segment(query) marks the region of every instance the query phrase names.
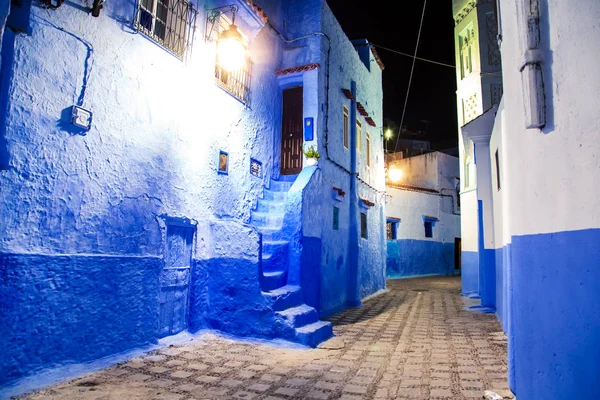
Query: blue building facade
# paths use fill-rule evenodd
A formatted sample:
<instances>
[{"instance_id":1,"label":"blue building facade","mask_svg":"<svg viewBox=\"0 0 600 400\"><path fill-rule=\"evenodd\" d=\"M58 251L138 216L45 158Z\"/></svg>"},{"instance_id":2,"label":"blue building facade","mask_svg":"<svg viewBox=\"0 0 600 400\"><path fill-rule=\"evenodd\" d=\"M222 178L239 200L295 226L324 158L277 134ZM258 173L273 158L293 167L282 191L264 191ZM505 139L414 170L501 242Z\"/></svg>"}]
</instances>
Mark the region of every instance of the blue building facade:
<instances>
[{"instance_id":1,"label":"blue building facade","mask_svg":"<svg viewBox=\"0 0 600 400\"><path fill-rule=\"evenodd\" d=\"M600 289L600 214L598 210L598 188L588 182L595 182L600 171L598 153L600 137L597 133L600 124L595 108L600 79L594 67L598 60L596 49L600 44L600 30L595 22L600 15L600 3L584 0L567 3L556 1L512 1L498 0L495 8L499 16L488 21L496 25L500 47L503 87L502 101L484 110L461 128L462 135L474 144L474 167L477 177L476 193L478 205L471 203L471 214L478 214L479 253L477 259L480 271L475 284L483 306L495 312L508 338L508 364L509 386L519 399L546 399L591 398L600 396L600 305L597 294ZM455 18L463 18L470 13L492 5L485 1L455 1ZM468 206L463 201L463 215Z\"/></svg>"},{"instance_id":2,"label":"blue building facade","mask_svg":"<svg viewBox=\"0 0 600 400\"><path fill-rule=\"evenodd\" d=\"M0 343L5 350L0 356L0 385L61 365L82 363L155 343L161 337L208 328L240 336L287 339L314 346L331 335L331 325L318 318L347 307L360 305L360 299L385 288L384 229L381 62L366 40L350 42L323 0L250 2L157 2L116 1L92 11L85 2L24 2L19 5L2 4L6 19L2 37L0 163L0 303ZM247 57L241 70L227 71L216 58L216 37L234 21L247 45ZM322 154L317 166L308 166L302 149L312 145Z\"/></svg>"}]
</instances>

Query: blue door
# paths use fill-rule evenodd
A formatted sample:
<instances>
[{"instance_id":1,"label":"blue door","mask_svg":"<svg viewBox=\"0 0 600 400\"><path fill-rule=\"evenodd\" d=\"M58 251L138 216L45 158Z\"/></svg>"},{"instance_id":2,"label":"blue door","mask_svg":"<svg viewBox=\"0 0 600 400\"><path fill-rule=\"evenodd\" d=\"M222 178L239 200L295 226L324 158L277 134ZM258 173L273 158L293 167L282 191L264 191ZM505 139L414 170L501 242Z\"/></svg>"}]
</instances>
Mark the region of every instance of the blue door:
<instances>
[{"instance_id":1,"label":"blue door","mask_svg":"<svg viewBox=\"0 0 600 400\"><path fill-rule=\"evenodd\" d=\"M174 224L168 224L165 254L165 264L160 276L161 292L160 291L159 338L175 334L187 329L188 321L189 285L190 281L194 227Z\"/></svg>"}]
</instances>

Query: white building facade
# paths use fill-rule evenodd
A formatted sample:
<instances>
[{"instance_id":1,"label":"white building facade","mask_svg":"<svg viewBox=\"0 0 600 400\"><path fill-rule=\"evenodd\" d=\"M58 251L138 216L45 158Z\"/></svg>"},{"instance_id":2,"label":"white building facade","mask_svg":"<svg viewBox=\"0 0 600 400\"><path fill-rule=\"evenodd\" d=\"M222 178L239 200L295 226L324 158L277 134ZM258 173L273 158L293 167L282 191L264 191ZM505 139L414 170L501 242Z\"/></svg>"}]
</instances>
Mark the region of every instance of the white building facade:
<instances>
[{"instance_id":1,"label":"white building facade","mask_svg":"<svg viewBox=\"0 0 600 400\"><path fill-rule=\"evenodd\" d=\"M508 355L509 386L519 399L558 399L595 398L600 396L600 302L597 295L600 290L600 213L598 209L599 190L595 184L600 174L600 120L597 97L600 87L600 77L597 67L600 44L600 2L593 0L578 0L566 3L556 0L499 0L497 5L504 91L502 103L462 127L462 135L474 139L477 179L476 193L481 206L479 230L470 228L469 232L484 233L486 276L478 276L482 304L495 309L509 340ZM475 204L463 202L463 214L474 214Z\"/></svg>"},{"instance_id":2,"label":"white building facade","mask_svg":"<svg viewBox=\"0 0 600 400\"><path fill-rule=\"evenodd\" d=\"M387 223L387 278L433 275L451 275L460 273L460 199L458 194L459 182L459 165L458 158L439 152L433 152L417 156L398 160L388 164L388 170L393 169L402 171L402 179L395 183L388 181L386 189L387 195L386 207Z\"/></svg>"}]
</instances>

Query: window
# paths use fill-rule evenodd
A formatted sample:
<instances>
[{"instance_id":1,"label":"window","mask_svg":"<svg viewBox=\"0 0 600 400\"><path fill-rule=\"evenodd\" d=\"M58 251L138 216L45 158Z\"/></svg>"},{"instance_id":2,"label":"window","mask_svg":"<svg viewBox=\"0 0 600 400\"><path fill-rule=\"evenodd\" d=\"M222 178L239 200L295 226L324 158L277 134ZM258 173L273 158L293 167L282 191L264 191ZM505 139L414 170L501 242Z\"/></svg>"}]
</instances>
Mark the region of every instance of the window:
<instances>
[{"instance_id":1,"label":"window","mask_svg":"<svg viewBox=\"0 0 600 400\"><path fill-rule=\"evenodd\" d=\"M366 163L367 167L370 167L371 163L370 150L370 136L369 132L366 132L365 136L366 138Z\"/></svg>"},{"instance_id":2,"label":"window","mask_svg":"<svg viewBox=\"0 0 600 400\"><path fill-rule=\"evenodd\" d=\"M386 235L388 240L396 240L397 238L397 232L399 221L399 220L392 219L388 219L386 225Z\"/></svg>"},{"instance_id":3,"label":"window","mask_svg":"<svg viewBox=\"0 0 600 400\"><path fill-rule=\"evenodd\" d=\"M156 42L180 58L183 58L185 50L193 36L192 34L197 12L187 0L138 0L138 9L134 25L136 29Z\"/></svg>"},{"instance_id":4,"label":"window","mask_svg":"<svg viewBox=\"0 0 600 400\"><path fill-rule=\"evenodd\" d=\"M464 174L465 174L465 189L468 188L473 187L475 184L475 165L473 162L472 158L470 156L466 158Z\"/></svg>"},{"instance_id":5,"label":"window","mask_svg":"<svg viewBox=\"0 0 600 400\"><path fill-rule=\"evenodd\" d=\"M361 122L357 119L356 124L356 147L358 152L361 153L362 151L362 126Z\"/></svg>"},{"instance_id":6,"label":"window","mask_svg":"<svg viewBox=\"0 0 600 400\"><path fill-rule=\"evenodd\" d=\"M461 79L463 79L471 73L473 69L472 62L472 54L475 40L474 35L474 29L472 25L471 25L463 31L459 36L460 61Z\"/></svg>"},{"instance_id":7,"label":"window","mask_svg":"<svg viewBox=\"0 0 600 400\"><path fill-rule=\"evenodd\" d=\"M433 228L435 224L438 220L436 217L430 216L423 216L425 235L425 237L430 238L434 237L433 236Z\"/></svg>"},{"instance_id":8,"label":"window","mask_svg":"<svg viewBox=\"0 0 600 400\"><path fill-rule=\"evenodd\" d=\"M365 213L361 213L361 238L366 239L368 239L367 214Z\"/></svg>"},{"instance_id":9,"label":"window","mask_svg":"<svg viewBox=\"0 0 600 400\"><path fill-rule=\"evenodd\" d=\"M250 100L251 69L252 65L248 54L246 54L245 61L241 68L231 71L226 71L219 63L218 57L215 63L215 80L217 85L247 105ZM231 24L231 20L224 14L220 15L218 30L219 34L228 29ZM247 49L247 38L242 34Z\"/></svg>"},{"instance_id":10,"label":"window","mask_svg":"<svg viewBox=\"0 0 600 400\"><path fill-rule=\"evenodd\" d=\"M334 206L333 209L333 229L335 230L339 230L339 207Z\"/></svg>"},{"instance_id":11,"label":"window","mask_svg":"<svg viewBox=\"0 0 600 400\"><path fill-rule=\"evenodd\" d=\"M496 176L497 186L497 190L500 190L501 188L500 172L499 157L498 148L495 153L495 158Z\"/></svg>"},{"instance_id":12,"label":"window","mask_svg":"<svg viewBox=\"0 0 600 400\"><path fill-rule=\"evenodd\" d=\"M431 238L433 237L432 230L433 225L431 221L425 221L424 223L425 233L425 237Z\"/></svg>"},{"instance_id":13,"label":"window","mask_svg":"<svg viewBox=\"0 0 600 400\"><path fill-rule=\"evenodd\" d=\"M344 106L343 109L343 142L344 148L348 149L349 147L349 113L348 108Z\"/></svg>"}]
</instances>

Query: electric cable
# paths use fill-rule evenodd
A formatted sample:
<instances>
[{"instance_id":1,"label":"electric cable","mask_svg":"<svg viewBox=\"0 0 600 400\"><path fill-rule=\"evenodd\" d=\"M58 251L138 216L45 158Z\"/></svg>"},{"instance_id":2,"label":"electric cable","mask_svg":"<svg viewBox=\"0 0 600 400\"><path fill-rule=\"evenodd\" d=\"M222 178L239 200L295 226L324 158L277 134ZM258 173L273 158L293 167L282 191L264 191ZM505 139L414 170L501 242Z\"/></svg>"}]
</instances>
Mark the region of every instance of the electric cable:
<instances>
[{"instance_id":1,"label":"electric cable","mask_svg":"<svg viewBox=\"0 0 600 400\"><path fill-rule=\"evenodd\" d=\"M377 48L381 48L382 49L390 52L408 57L412 59L415 59L426 62L447 67L454 69L456 69L456 66L454 65L449 64L436 61L420 57L416 57L416 56L386 47L372 43L369 43L372 45Z\"/></svg>"},{"instance_id":2,"label":"electric cable","mask_svg":"<svg viewBox=\"0 0 600 400\"><path fill-rule=\"evenodd\" d=\"M424 18L426 7L427 0L424 0L424 4L419 28L415 50L412 63L408 86L403 109L400 126L400 131L397 136L396 142L394 148L394 152L396 151L402 129L409 95L413 76L417 53L421 35Z\"/></svg>"}]
</instances>

